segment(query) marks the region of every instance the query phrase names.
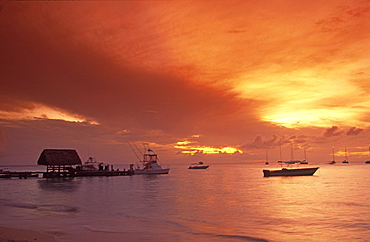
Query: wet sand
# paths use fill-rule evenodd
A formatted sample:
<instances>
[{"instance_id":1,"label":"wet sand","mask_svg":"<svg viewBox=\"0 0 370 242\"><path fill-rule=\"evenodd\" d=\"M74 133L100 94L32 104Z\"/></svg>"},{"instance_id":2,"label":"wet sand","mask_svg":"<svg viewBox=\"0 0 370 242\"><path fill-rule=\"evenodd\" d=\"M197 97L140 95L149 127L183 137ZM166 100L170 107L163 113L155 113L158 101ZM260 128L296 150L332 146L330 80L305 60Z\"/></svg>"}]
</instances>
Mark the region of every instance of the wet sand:
<instances>
[{"instance_id":1,"label":"wet sand","mask_svg":"<svg viewBox=\"0 0 370 242\"><path fill-rule=\"evenodd\" d=\"M57 242L57 240L51 235L45 234L37 231L18 229L8 228L4 227L0 227L0 242L32 242L30 241L36 242L34 241L41 242Z\"/></svg>"}]
</instances>

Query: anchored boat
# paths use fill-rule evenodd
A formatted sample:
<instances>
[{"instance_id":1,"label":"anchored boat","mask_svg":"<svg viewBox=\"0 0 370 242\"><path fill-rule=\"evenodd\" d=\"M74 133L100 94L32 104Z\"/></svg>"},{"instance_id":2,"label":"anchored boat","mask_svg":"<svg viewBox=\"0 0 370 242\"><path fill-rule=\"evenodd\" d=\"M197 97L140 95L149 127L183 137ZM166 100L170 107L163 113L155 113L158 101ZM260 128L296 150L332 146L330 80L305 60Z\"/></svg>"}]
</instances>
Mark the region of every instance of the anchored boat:
<instances>
[{"instance_id":1,"label":"anchored boat","mask_svg":"<svg viewBox=\"0 0 370 242\"><path fill-rule=\"evenodd\" d=\"M207 165L203 165L205 164L202 162L197 162L199 163L194 163L187 168L190 169L206 169L210 166Z\"/></svg>"},{"instance_id":2,"label":"anchored boat","mask_svg":"<svg viewBox=\"0 0 370 242\"><path fill-rule=\"evenodd\" d=\"M301 162L299 161L286 161L287 167L281 169L275 170L263 170L264 177L279 176L312 176L319 168L320 167L310 168L290 168L289 165L294 164L298 164Z\"/></svg>"},{"instance_id":3,"label":"anchored boat","mask_svg":"<svg viewBox=\"0 0 370 242\"><path fill-rule=\"evenodd\" d=\"M168 174L170 169L168 168L163 168L160 163L159 165L157 153L156 155L153 150L150 149L147 149L146 153L143 154L143 159L141 162L143 167L134 169L134 174Z\"/></svg>"}]
</instances>

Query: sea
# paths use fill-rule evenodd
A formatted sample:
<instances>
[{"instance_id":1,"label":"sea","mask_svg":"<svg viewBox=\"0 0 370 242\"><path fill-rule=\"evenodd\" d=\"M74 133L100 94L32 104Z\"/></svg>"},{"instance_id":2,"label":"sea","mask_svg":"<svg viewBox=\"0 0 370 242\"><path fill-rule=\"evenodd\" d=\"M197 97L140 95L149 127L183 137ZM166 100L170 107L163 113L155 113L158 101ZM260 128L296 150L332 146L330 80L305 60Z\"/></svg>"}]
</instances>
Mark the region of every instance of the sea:
<instances>
[{"instance_id":1,"label":"sea","mask_svg":"<svg viewBox=\"0 0 370 242\"><path fill-rule=\"evenodd\" d=\"M262 169L279 168L278 164L253 163L213 164L206 170L189 170L187 165L174 164L170 166L170 173L166 175L142 175L107 177L78 177L71 179L18 178L0 179L0 226L14 228L36 230L55 236L56 240L61 242L80 241L248 241L370 241L370 165L363 162L331 165L325 163L309 164L304 166L321 167L313 176L301 177L263 177ZM8 170L40 170L40 166L8 166ZM127 169L129 165L116 165L116 168Z\"/></svg>"}]
</instances>

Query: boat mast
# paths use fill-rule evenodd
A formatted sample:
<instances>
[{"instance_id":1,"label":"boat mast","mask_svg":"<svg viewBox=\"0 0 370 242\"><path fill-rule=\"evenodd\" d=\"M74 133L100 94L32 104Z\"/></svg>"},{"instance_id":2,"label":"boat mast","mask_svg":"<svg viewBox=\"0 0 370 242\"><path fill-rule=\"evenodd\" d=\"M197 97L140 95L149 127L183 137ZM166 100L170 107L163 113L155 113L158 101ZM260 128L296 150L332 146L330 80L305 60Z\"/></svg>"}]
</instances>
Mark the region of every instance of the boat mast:
<instances>
[{"instance_id":1,"label":"boat mast","mask_svg":"<svg viewBox=\"0 0 370 242\"><path fill-rule=\"evenodd\" d=\"M307 161L306 150L305 148L304 151L304 160Z\"/></svg>"},{"instance_id":2,"label":"boat mast","mask_svg":"<svg viewBox=\"0 0 370 242\"><path fill-rule=\"evenodd\" d=\"M293 145L291 142L291 161L295 160L294 159L293 150Z\"/></svg>"},{"instance_id":3,"label":"boat mast","mask_svg":"<svg viewBox=\"0 0 370 242\"><path fill-rule=\"evenodd\" d=\"M333 146L332 149L333 161L335 161L334 148Z\"/></svg>"},{"instance_id":4,"label":"boat mast","mask_svg":"<svg viewBox=\"0 0 370 242\"><path fill-rule=\"evenodd\" d=\"M282 156L281 143L279 142L280 156L280 161L282 161Z\"/></svg>"}]
</instances>

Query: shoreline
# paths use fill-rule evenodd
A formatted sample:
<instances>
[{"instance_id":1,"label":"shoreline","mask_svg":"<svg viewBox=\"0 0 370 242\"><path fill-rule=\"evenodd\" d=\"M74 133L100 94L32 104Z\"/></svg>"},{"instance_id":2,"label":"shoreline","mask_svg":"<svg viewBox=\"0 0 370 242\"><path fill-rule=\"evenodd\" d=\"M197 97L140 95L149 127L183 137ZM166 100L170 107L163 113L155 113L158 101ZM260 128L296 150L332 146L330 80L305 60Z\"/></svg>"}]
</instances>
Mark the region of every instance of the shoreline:
<instances>
[{"instance_id":1,"label":"shoreline","mask_svg":"<svg viewBox=\"0 0 370 242\"><path fill-rule=\"evenodd\" d=\"M56 238L54 236L41 232L33 230L19 229L9 228L0 226L0 242L7 242L11 241L18 242L16 241L29 242L33 241L42 242L57 242Z\"/></svg>"}]
</instances>

